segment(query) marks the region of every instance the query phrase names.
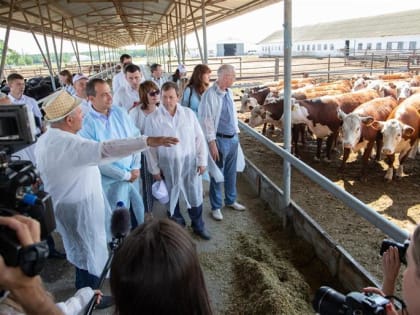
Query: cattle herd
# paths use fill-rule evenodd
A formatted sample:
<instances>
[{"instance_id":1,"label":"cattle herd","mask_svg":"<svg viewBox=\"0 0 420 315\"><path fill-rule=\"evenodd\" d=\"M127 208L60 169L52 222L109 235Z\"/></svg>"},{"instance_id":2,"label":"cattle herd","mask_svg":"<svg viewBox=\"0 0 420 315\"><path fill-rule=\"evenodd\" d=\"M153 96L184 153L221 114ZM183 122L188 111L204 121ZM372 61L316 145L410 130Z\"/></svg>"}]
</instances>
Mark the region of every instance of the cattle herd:
<instances>
[{"instance_id":1,"label":"cattle herd","mask_svg":"<svg viewBox=\"0 0 420 315\"><path fill-rule=\"evenodd\" d=\"M305 132L310 133L317 142L317 149L315 159L321 159L321 153L325 152L325 160L331 161L331 152L338 143L342 144L343 154L340 170L344 171L350 152L364 152L361 156L361 180L367 181L367 166L370 159L379 159L384 158L388 166L385 176L386 181L392 181L394 174L398 178L403 176L404 161L409 157L414 158L419 148L420 110L420 76L403 73L381 75L377 77L371 77L365 76L357 78L339 80L332 82L317 82L312 78L293 79L291 83L292 89L291 97L292 145L293 153L299 157L298 139L300 134L303 142ZM266 135L267 131L266 125L271 125L270 130L282 127L284 100L283 96L284 82L280 81L266 85L247 89L242 91L240 113L250 112L250 117L246 121L252 127L264 125L262 132ZM326 138L326 148L322 151L322 142ZM399 164L394 165L397 155Z\"/></svg>"}]
</instances>

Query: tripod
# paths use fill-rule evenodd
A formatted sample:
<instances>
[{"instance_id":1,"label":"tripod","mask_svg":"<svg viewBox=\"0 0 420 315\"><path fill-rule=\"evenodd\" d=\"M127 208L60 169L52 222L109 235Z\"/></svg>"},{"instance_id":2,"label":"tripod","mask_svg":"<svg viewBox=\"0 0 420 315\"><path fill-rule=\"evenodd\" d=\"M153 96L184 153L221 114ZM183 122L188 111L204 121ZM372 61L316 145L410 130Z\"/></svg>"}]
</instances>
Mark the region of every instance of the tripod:
<instances>
[{"instance_id":1,"label":"tripod","mask_svg":"<svg viewBox=\"0 0 420 315\"><path fill-rule=\"evenodd\" d=\"M112 241L109 243L110 251L108 258L100 276L98 284L96 289L101 289L104 283L106 277L110 268L113 257L114 257L115 251L121 244L124 238L124 236L120 237L113 237ZM84 314L87 315L91 315L96 305L96 301L98 297L99 294L96 293L91 299L88 304L86 311Z\"/></svg>"}]
</instances>

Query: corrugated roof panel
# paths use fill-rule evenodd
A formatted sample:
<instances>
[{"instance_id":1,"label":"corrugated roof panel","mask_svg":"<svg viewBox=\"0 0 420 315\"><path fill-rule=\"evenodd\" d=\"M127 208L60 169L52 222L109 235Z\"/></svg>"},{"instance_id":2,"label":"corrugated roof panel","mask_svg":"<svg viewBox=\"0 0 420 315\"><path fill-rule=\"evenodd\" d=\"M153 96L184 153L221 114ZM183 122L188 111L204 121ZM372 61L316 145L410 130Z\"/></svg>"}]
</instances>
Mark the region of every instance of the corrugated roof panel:
<instances>
[{"instance_id":1,"label":"corrugated roof panel","mask_svg":"<svg viewBox=\"0 0 420 315\"><path fill-rule=\"evenodd\" d=\"M311 41L323 39L357 38L366 37L394 36L403 35L413 35L420 34L420 10L412 10L389 14L353 19L345 20L334 22L311 25L300 27L293 28L292 40L296 41ZM283 40L283 31L276 31L258 43L277 43Z\"/></svg>"},{"instance_id":2,"label":"corrugated roof panel","mask_svg":"<svg viewBox=\"0 0 420 315\"><path fill-rule=\"evenodd\" d=\"M42 33L42 23L47 34L61 36L62 30L65 38L75 38L81 42L87 42L112 47L119 47L134 44L146 44L150 46L161 44L178 37L179 31L190 33L194 30L194 22L199 29L202 24L202 0L180 0L176 1L164 0L145 0L141 1L127 0L30 0L26 1L15 1L11 23L12 28L29 32L31 26L36 33ZM206 22L211 25L280 1L281 0L206 0L205 4ZM8 26L8 16L11 0L1 0L0 17L0 25Z\"/></svg>"}]
</instances>

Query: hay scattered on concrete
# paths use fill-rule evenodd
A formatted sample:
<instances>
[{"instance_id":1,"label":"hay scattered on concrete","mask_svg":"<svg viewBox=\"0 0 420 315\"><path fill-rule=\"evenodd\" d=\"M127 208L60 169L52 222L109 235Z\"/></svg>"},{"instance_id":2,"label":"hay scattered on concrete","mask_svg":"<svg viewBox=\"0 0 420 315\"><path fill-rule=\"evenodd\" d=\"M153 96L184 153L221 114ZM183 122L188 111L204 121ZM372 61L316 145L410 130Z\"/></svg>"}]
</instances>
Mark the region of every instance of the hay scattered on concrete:
<instances>
[{"instance_id":1,"label":"hay scattered on concrete","mask_svg":"<svg viewBox=\"0 0 420 315\"><path fill-rule=\"evenodd\" d=\"M235 257L234 266L234 270L236 274L236 284L241 292L243 297L241 305L236 305L237 309L237 313L244 314L313 314L313 311L310 305L309 292L309 286L303 277L290 262L287 258L273 252L273 247L269 240L258 237L256 238L241 233L238 238L240 244L239 248L240 252Z\"/></svg>"}]
</instances>

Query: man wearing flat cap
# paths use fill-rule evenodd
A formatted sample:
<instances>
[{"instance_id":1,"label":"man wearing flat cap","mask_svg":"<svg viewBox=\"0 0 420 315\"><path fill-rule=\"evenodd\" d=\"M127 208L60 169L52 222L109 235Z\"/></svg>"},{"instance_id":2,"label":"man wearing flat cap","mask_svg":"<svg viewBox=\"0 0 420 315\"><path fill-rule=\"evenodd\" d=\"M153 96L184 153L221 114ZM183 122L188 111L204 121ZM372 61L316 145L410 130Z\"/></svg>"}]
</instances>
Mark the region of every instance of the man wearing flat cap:
<instances>
[{"instance_id":1,"label":"man wearing flat cap","mask_svg":"<svg viewBox=\"0 0 420 315\"><path fill-rule=\"evenodd\" d=\"M147 137L143 136L103 142L98 142L82 138L77 133L82 127L83 115L80 105L80 101L73 97L64 90L53 94L43 108L45 115L45 119L49 124L47 131L39 138L35 152L37 165L46 190L51 194L53 202L57 228L62 237L68 260L76 267L76 289L87 286L97 288L99 277L108 258L106 232L109 222L105 222L105 211L110 211L104 200L99 169L98 165L120 159L135 152L142 151L149 147L160 146L170 146L177 143L178 139L170 137Z\"/></svg>"}]
</instances>

